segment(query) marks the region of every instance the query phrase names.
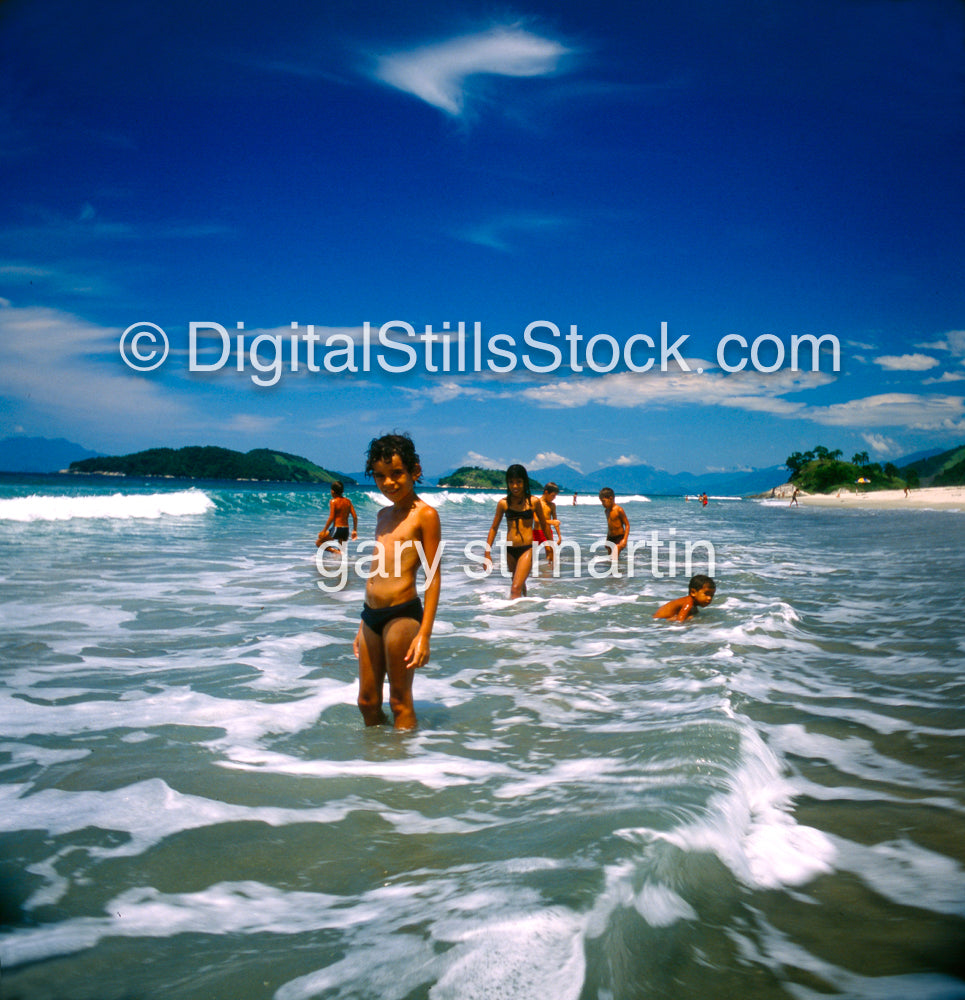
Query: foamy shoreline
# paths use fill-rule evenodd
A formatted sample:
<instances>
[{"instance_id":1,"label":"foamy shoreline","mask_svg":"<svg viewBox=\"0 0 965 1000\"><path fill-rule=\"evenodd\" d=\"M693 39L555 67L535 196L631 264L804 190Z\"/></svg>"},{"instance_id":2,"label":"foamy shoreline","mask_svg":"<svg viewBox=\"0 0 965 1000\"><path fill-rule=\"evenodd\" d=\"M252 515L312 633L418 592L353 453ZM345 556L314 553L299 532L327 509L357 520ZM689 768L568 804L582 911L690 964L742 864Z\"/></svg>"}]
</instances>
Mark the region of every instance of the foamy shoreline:
<instances>
[{"instance_id":1,"label":"foamy shoreline","mask_svg":"<svg viewBox=\"0 0 965 1000\"><path fill-rule=\"evenodd\" d=\"M798 493L798 503L802 506L826 506L847 507L869 509L956 509L965 511L965 486L953 487L929 487L910 490L906 497L903 490L887 490L867 492L842 491L838 494L821 495ZM789 498L784 498L784 502L789 503Z\"/></svg>"}]
</instances>

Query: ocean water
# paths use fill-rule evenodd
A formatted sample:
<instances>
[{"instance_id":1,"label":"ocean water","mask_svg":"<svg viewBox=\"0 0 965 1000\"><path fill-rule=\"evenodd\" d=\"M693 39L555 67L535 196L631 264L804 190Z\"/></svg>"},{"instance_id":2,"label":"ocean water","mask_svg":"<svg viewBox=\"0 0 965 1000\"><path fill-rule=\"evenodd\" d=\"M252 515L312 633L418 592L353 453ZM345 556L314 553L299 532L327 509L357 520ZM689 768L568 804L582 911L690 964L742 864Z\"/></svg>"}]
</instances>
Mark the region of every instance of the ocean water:
<instances>
[{"instance_id":1,"label":"ocean water","mask_svg":"<svg viewBox=\"0 0 965 1000\"><path fill-rule=\"evenodd\" d=\"M841 511L716 498L705 508L681 498L623 498L634 538L652 543L617 577L591 548L604 537L604 512L595 498L558 504L567 550L554 573L542 566L523 601L509 602L506 577L475 578L497 495L425 490L443 522L443 590L429 664L414 678L419 730L365 729L356 707L356 664L351 651L365 580L364 548L351 547L344 580L336 557L317 563L313 541L328 512L328 491L277 485L0 476L0 994L6 1000L483 1000L630 1000L656 998L943 1000L965 996L965 639L959 598L965 514L952 511ZM686 545L699 572L712 556L718 597L697 620L681 625L651 620L657 605L686 592ZM380 497L363 488L350 494L361 516L360 539L370 539Z\"/></svg>"}]
</instances>

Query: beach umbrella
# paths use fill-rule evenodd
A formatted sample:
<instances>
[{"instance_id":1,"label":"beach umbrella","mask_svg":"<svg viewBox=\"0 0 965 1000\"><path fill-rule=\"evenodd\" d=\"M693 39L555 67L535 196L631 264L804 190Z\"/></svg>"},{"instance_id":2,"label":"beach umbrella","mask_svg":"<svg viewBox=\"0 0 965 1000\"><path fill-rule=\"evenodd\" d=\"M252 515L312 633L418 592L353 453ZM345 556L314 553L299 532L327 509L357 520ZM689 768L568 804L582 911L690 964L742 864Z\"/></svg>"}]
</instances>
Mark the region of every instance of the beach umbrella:
<instances>
[{"instance_id":1,"label":"beach umbrella","mask_svg":"<svg viewBox=\"0 0 965 1000\"><path fill-rule=\"evenodd\" d=\"M869 478L862 477L855 481L859 484L867 484L871 482Z\"/></svg>"}]
</instances>

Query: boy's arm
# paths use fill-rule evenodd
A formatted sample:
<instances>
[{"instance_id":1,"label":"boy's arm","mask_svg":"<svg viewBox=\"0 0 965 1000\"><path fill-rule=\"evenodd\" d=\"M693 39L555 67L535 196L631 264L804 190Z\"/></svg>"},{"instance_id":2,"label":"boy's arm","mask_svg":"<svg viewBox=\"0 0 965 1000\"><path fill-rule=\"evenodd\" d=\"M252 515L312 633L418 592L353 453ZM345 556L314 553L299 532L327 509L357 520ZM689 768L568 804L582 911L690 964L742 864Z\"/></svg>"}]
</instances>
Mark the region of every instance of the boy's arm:
<instances>
[{"instance_id":1,"label":"boy's arm","mask_svg":"<svg viewBox=\"0 0 965 1000\"><path fill-rule=\"evenodd\" d=\"M439 517L435 509L427 506L420 516L421 542L425 565L430 566L430 574L427 578L425 587L423 616L419 631L411 642L404 658L404 662L409 669L421 667L429 660L430 650L430 639L439 602L441 587L440 547L441 543L441 531Z\"/></svg>"},{"instance_id":2,"label":"boy's arm","mask_svg":"<svg viewBox=\"0 0 965 1000\"><path fill-rule=\"evenodd\" d=\"M330 502L330 509L329 516L323 527L323 532L328 530L330 525L334 525L336 517L335 501L333 498Z\"/></svg>"},{"instance_id":3,"label":"boy's arm","mask_svg":"<svg viewBox=\"0 0 965 1000\"><path fill-rule=\"evenodd\" d=\"M621 541L617 546L617 550L618 552L624 549L628 542L630 525L624 509L621 505L618 510L620 520L623 530L623 537Z\"/></svg>"},{"instance_id":4,"label":"boy's arm","mask_svg":"<svg viewBox=\"0 0 965 1000\"><path fill-rule=\"evenodd\" d=\"M544 504L540 502L535 505L538 520L545 538L552 540L552 532L546 518Z\"/></svg>"},{"instance_id":5,"label":"boy's arm","mask_svg":"<svg viewBox=\"0 0 965 1000\"><path fill-rule=\"evenodd\" d=\"M661 606L654 614L653 618L665 619L673 617L677 610L679 603L682 599L678 598L670 601Z\"/></svg>"},{"instance_id":6,"label":"boy's arm","mask_svg":"<svg viewBox=\"0 0 965 1000\"><path fill-rule=\"evenodd\" d=\"M666 619L671 619L679 621L684 621L689 615L694 604L693 598L689 596L678 598L668 602L662 606L654 613L653 618Z\"/></svg>"},{"instance_id":7,"label":"boy's arm","mask_svg":"<svg viewBox=\"0 0 965 1000\"><path fill-rule=\"evenodd\" d=\"M357 538L358 522L358 518L354 506L349 499L349 508L353 521L352 537L353 539Z\"/></svg>"}]
</instances>

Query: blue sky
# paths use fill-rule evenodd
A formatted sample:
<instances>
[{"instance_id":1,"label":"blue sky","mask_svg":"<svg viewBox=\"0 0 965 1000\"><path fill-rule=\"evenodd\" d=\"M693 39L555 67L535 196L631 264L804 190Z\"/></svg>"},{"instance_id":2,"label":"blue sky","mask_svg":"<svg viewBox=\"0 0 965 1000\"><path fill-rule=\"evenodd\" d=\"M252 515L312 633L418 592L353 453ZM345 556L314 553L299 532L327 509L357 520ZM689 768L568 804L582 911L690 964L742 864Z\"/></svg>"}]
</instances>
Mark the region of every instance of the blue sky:
<instances>
[{"instance_id":1,"label":"blue sky","mask_svg":"<svg viewBox=\"0 0 965 1000\"><path fill-rule=\"evenodd\" d=\"M65 437L107 454L190 444L278 448L344 471L358 470L369 438L394 429L411 432L430 475L464 464L545 466L565 461L586 474L607 465L645 463L676 472L767 466L818 443L888 461L924 447L949 447L965 442L965 6L952 0L563 3L231 2L6 0L0 16L0 433ZM141 321L158 325L167 336L168 356L152 371L135 371L120 357L121 334ZM428 355L423 333L449 324L452 368L459 322L469 331L464 371L444 371L438 343ZM403 349L382 346L363 371L360 346L366 322L373 338L409 343L417 360L402 373ZM826 338L814 372L809 352L790 370L791 337ZM276 383L250 362L254 339L263 369L283 346ZM662 323L670 345L685 337L660 370ZM562 351L526 347L523 334L532 323L535 339ZM512 343L514 364L487 349ZM833 371L830 337L840 345L840 371Z\"/></svg>"}]
</instances>

